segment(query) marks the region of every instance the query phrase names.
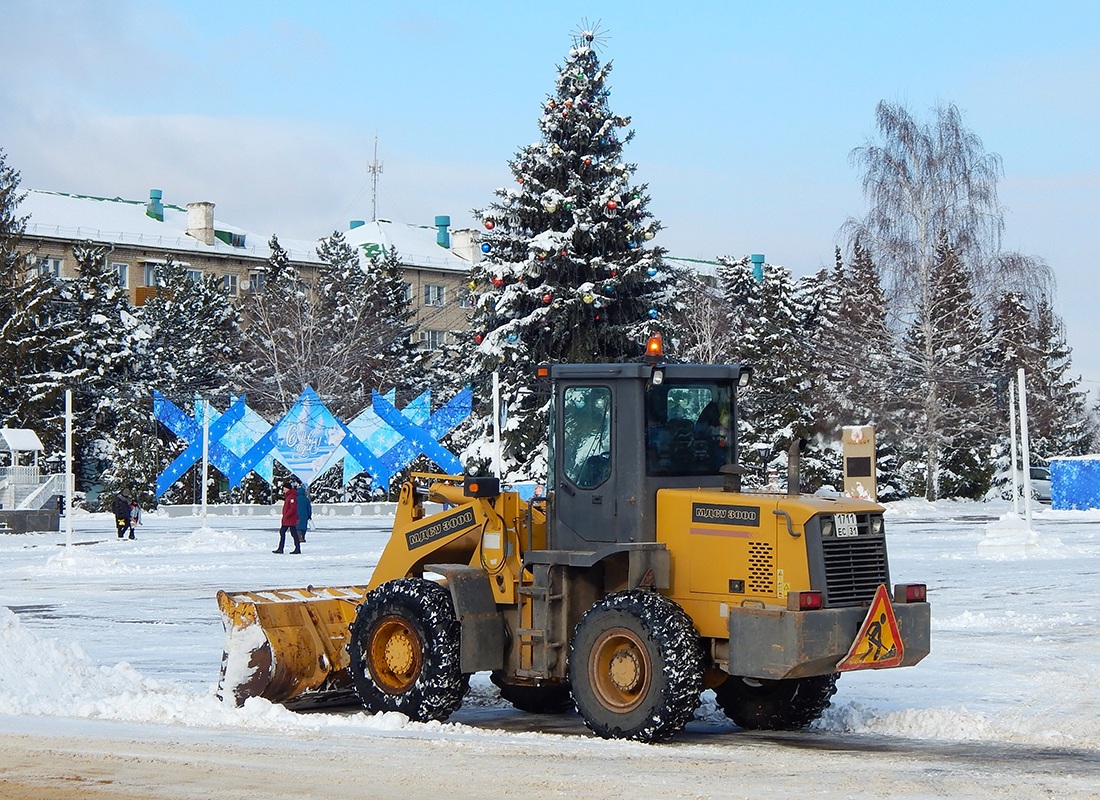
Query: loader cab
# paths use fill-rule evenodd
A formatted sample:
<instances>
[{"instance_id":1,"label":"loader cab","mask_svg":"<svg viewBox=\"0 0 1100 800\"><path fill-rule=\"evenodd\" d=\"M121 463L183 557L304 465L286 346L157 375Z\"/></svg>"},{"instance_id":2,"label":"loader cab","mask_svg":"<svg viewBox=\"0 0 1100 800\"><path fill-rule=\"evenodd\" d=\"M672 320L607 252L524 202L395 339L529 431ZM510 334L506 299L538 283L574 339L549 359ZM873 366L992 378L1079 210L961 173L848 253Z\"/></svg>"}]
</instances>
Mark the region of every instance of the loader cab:
<instances>
[{"instance_id":1,"label":"loader cab","mask_svg":"<svg viewBox=\"0 0 1100 800\"><path fill-rule=\"evenodd\" d=\"M593 364L585 365L555 365L550 369L553 387L549 449L549 549L593 551L617 544L656 541L656 495L660 488L721 487L725 480L719 469L727 463L737 463L736 394L739 379L750 371L737 365L643 364Z\"/></svg>"}]
</instances>

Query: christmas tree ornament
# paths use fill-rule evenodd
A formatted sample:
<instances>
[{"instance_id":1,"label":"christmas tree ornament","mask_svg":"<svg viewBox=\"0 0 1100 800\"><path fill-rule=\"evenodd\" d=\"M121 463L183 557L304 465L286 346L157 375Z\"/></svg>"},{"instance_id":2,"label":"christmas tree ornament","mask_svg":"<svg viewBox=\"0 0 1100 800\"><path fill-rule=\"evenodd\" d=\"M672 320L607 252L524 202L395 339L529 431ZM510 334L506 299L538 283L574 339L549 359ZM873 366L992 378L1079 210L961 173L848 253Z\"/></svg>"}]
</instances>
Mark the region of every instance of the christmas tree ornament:
<instances>
[{"instance_id":1,"label":"christmas tree ornament","mask_svg":"<svg viewBox=\"0 0 1100 800\"><path fill-rule=\"evenodd\" d=\"M536 255L537 259L541 261L546 259L549 254L545 251L537 251Z\"/></svg>"},{"instance_id":2,"label":"christmas tree ornament","mask_svg":"<svg viewBox=\"0 0 1100 800\"><path fill-rule=\"evenodd\" d=\"M470 280L467 285L470 291L472 291L476 289L476 281L472 280Z\"/></svg>"},{"instance_id":3,"label":"christmas tree ornament","mask_svg":"<svg viewBox=\"0 0 1100 800\"><path fill-rule=\"evenodd\" d=\"M648 315L650 319L655 319L659 316L659 312L656 308L652 308L648 310Z\"/></svg>"},{"instance_id":4,"label":"christmas tree ornament","mask_svg":"<svg viewBox=\"0 0 1100 800\"><path fill-rule=\"evenodd\" d=\"M487 254L492 251L492 246L489 242L485 242L481 244L480 248L482 252Z\"/></svg>"},{"instance_id":5,"label":"christmas tree ornament","mask_svg":"<svg viewBox=\"0 0 1100 800\"><path fill-rule=\"evenodd\" d=\"M614 292L615 290L614 286L609 283L604 285L604 291L609 294Z\"/></svg>"},{"instance_id":6,"label":"christmas tree ornament","mask_svg":"<svg viewBox=\"0 0 1100 800\"><path fill-rule=\"evenodd\" d=\"M591 158L587 157L584 159L584 163L586 166L590 166L592 162Z\"/></svg>"},{"instance_id":7,"label":"christmas tree ornament","mask_svg":"<svg viewBox=\"0 0 1100 800\"><path fill-rule=\"evenodd\" d=\"M582 297L582 301L586 304L591 304L595 301L595 296L590 293L585 293Z\"/></svg>"},{"instance_id":8,"label":"christmas tree ornament","mask_svg":"<svg viewBox=\"0 0 1100 800\"><path fill-rule=\"evenodd\" d=\"M646 230L644 234L644 238L648 241L653 239L654 237L654 232L650 230Z\"/></svg>"},{"instance_id":9,"label":"christmas tree ornament","mask_svg":"<svg viewBox=\"0 0 1100 800\"><path fill-rule=\"evenodd\" d=\"M515 343L517 340L517 335L513 333L507 336L507 339L508 343Z\"/></svg>"},{"instance_id":10,"label":"christmas tree ornament","mask_svg":"<svg viewBox=\"0 0 1100 800\"><path fill-rule=\"evenodd\" d=\"M492 278L492 283L494 287L499 288L503 285L504 282L502 276L497 275Z\"/></svg>"},{"instance_id":11,"label":"christmas tree ornament","mask_svg":"<svg viewBox=\"0 0 1100 800\"><path fill-rule=\"evenodd\" d=\"M553 299L553 295L548 292L543 294L542 299L544 304L550 304Z\"/></svg>"},{"instance_id":12,"label":"christmas tree ornament","mask_svg":"<svg viewBox=\"0 0 1100 800\"><path fill-rule=\"evenodd\" d=\"M572 211L574 206L572 202L567 202L565 205L565 210L568 211Z\"/></svg>"},{"instance_id":13,"label":"christmas tree ornament","mask_svg":"<svg viewBox=\"0 0 1100 800\"><path fill-rule=\"evenodd\" d=\"M647 275L650 277L655 277L658 273L658 269L654 266L650 266L647 270Z\"/></svg>"},{"instance_id":14,"label":"christmas tree ornament","mask_svg":"<svg viewBox=\"0 0 1100 800\"><path fill-rule=\"evenodd\" d=\"M612 211L616 209L618 204L615 200L609 200L606 204L607 209L612 210Z\"/></svg>"},{"instance_id":15,"label":"christmas tree ornament","mask_svg":"<svg viewBox=\"0 0 1100 800\"><path fill-rule=\"evenodd\" d=\"M476 344L481 344L484 339L484 335L480 332L474 335L474 340Z\"/></svg>"},{"instance_id":16,"label":"christmas tree ornament","mask_svg":"<svg viewBox=\"0 0 1100 800\"><path fill-rule=\"evenodd\" d=\"M485 219L483 223L485 228L488 230L493 230L495 226L495 222L491 219Z\"/></svg>"}]
</instances>

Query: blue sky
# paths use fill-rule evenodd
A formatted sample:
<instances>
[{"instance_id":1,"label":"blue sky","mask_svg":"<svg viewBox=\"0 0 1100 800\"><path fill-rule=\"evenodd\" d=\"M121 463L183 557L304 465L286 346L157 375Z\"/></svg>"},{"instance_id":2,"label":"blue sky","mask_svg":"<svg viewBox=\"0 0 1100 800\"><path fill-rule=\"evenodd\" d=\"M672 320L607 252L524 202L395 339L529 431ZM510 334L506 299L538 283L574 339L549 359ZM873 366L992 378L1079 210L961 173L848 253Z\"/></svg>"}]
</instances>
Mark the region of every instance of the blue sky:
<instances>
[{"instance_id":1,"label":"blue sky","mask_svg":"<svg viewBox=\"0 0 1100 800\"><path fill-rule=\"evenodd\" d=\"M379 217L430 224L435 214L449 214L456 225L474 224L471 209L490 203L493 189L511 182L506 162L518 148L538 139L536 121L575 31L587 20L606 32L602 58L613 62L611 108L631 118L636 137L625 153L652 194L651 209L666 227L657 241L676 255L701 259L757 252L803 276L831 263L841 224L865 210L849 152L874 134L874 106L881 100L905 104L920 118L937 102L955 103L988 150L1002 155L1005 173L999 189L1006 209L1005 247L1046 259L1058 279L1058 307L1067 325L1075 366L1093 390L1100 388L1100 315L1095 314L1094 261L1100 249L1100 3L965 0L952 2L601 2L507 3L382 0L319 3L122 0L0 0L6 43L0 55L0 142L26 187L143 199L156 186L168 202L213 201L217 218L266 235L315 239L371 213L369 165L376 136L383 168L378 195Z\"/></svg>"}]
</instances>

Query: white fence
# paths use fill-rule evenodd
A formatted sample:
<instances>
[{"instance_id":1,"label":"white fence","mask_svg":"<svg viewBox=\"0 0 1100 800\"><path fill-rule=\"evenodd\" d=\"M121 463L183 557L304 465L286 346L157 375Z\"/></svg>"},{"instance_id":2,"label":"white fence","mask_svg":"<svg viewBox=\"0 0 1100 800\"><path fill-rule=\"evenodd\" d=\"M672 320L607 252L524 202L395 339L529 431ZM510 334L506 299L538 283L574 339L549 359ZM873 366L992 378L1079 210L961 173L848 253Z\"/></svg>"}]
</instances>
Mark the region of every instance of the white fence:
<instances>
[{"instance_id":1,"label":"white fence","mask_svg":"<svg viewBox=\"0 0 1100 800\"><path fill-rule=\"evenodd\" d=\"M314 518L331 516L344 517L393 517L397 504L392 502L337 503L327 504L313 502L312 509ZM244 504L208 504L206 510L207 516L277 517L281 515L282 503L272 505ZM158 513L164 513L171 517L202 516L202 505L194 505L162 505L158 507ZM442 507L426 503L426 509L429 513Z\"/></svg>"}]
</instances>

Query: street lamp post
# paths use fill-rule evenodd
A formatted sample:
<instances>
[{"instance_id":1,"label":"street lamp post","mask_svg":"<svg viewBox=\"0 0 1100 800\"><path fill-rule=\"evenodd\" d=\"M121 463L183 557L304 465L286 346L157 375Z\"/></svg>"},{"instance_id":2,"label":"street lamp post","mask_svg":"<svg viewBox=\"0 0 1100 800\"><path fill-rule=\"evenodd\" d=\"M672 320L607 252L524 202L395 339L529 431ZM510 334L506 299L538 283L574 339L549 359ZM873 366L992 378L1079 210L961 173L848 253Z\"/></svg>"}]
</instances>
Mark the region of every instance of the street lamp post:
<instances>
[{"instance_id":1,"label":"street lamp post","mask_svg":"<svg viewBox=\"0 0 1100 800\"><path fill-rule=\"evenodd\" d=\"M763 443L756 445L756 449L759 455L761 463L761 486L765 487L768 481L767 476L767 469L769 460L769 456L771 452L771 445Z\"/></svg>"}]
</instances>

